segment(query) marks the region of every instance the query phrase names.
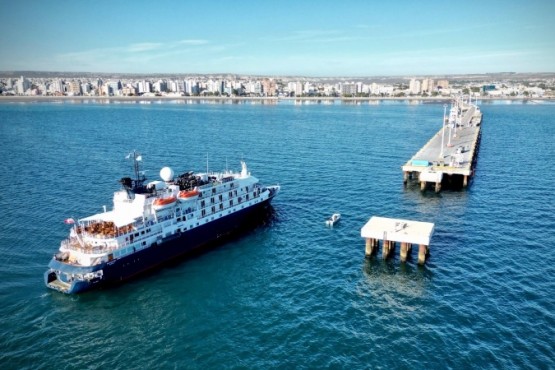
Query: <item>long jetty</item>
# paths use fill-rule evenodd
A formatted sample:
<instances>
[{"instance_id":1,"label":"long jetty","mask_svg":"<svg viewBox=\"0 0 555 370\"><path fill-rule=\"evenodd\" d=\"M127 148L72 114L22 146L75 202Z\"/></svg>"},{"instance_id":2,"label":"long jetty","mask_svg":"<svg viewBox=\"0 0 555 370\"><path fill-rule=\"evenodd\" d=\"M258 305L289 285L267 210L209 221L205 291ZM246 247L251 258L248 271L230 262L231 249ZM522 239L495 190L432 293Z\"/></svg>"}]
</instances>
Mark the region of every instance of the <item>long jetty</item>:
<instances>
[{"instance_id":1,"label":"long jetty","mask_svg":"<svg viewBox=\"0 0 555 370\"><path fill-rule=\"evenodd\" d=\"M482 113L476 103L472 104L471 97L466 100L460 97L452 102L451 109L447 118L447 104L444 105L444 115L442 128L402 167L405 185L410 180L418 179L421 190L425 190L429 183L433 185L436 192L440 192L443 184L454 184L458 182L464 187L468 186L470 179L473 177L479 149L481 134Z\"/></svg>"}]
</instances>

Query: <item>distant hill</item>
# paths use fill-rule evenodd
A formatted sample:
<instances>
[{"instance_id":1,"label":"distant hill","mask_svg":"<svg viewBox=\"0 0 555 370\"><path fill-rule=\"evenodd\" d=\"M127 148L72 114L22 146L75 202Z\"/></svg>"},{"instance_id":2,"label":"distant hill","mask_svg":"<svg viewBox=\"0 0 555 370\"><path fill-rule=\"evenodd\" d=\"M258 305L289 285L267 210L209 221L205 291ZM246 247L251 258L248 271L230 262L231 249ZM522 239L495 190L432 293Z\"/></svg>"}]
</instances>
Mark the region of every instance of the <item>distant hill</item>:
<instances>
[{"instance_id":1,"label":"distant hill","mask_svg":"<svg viewBox=\"0 0 555 370\"><path fill-rule=\"evenodd\" d=\"M0 71L0 78L18 78L22 76L29 78L64 78L68 79L77 78L87 78L92 79L96 78L107 79L173 79L177 78L230 79L246 79L250 78L255 79L269 78L280 79L286 81L306 80L324 83L332 83L350 81L394 83L403 82L412 78L423 79L421 78L444 79L455 81L463 81L506 80L519 81L517 80L551 79L555 78L555 72L535 73L499 72L479 74L426 75L384 76L347 76L325 77L301 76L249 75L228 73L212 74L182 73L169 74L171 73L149 74L125 73L78 72L26 71Z\"/></svg>"}]
</instances>

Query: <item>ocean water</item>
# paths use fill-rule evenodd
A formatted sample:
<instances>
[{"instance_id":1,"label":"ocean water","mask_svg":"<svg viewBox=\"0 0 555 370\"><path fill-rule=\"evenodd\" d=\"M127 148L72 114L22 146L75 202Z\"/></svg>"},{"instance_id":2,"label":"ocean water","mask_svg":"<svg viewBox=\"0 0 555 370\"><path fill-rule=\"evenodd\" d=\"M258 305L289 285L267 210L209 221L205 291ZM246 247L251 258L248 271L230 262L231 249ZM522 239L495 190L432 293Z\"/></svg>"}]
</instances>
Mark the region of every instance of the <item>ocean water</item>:
<instances>
[{"instance_id":1,"label":"ocean water","mask_svg":"<svg viewBox=\"0 0 555 370\"><path fill-rule=\"evenodd\" d=\"M0 157L2 162L0 204L0 369L178 368L454 368L555 368L555 265L552 260L555 243L555 175L555 105L491 102L480 105L484 115L481 147L475 179L468 190L421 193L416 185L403 187L401 166L440 128L443 105L384 102L380 104L264 104L248 102L240 104L109 103L91 100L85 103L0 103ZM282 192L274 199L272 218L264 225L209 252L169 266L115 288L70 297L44 287L42 275L68 229L62 220L87 216L110 205L119 178L131 174L131 166L123 157L134 148L142 152L148 178L154 180L163 166L172 166L175 171L204 170L208 164L210 170L240 169L239 161L244 158L251 172L265 184L281 184ZM400 264L397 250L392 260L365 259L360 229L372 215L412 219L436 223L426 267L417 266L414 248L411 262ZM331 230L323 221L334 212L341 212L342 220Z\"/></svg>"}]
</instances>

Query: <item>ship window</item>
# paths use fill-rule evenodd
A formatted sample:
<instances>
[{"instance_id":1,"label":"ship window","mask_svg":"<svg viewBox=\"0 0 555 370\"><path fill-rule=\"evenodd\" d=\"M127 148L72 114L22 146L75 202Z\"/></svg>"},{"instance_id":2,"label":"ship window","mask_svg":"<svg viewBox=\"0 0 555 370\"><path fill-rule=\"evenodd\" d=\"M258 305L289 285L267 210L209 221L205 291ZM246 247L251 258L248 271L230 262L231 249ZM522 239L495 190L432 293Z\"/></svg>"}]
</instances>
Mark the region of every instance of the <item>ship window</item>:
<instances>
[{"instance_id":1,"label":"ship window","mask_svg":"<svg viewBox=\"0 0 555 370\"><path fill-rule=\"evenodd\" d=\"M135 237L138 237L139 235L138 231L137 233L134 234Z\"/></svg>"},{"instance_id":2,"label":"ship window","mask_svg":"<svg viewBox=\"0 0 555 370\"><path fill-rule=\"evenodd\" d=\"M213 194L217 193L216 192L216 188L213 188L212 191Z\"/></svg>"},{"instance_id":3,"label":"ship window","mask_svg":"<svg viewBox=\"0 0 555 370\"><path fill-rule=\"evenodd\" d=\"M220 193L219 197L220 203L223 199L223 195L221 194Z\"/></svg>"},{"instance_id":4,"label":"ship window","mask_svg":"<svg viewBox=\"0 0 555 370\"><path fill-rule=\"evenodd\" d=\"M144 235L145 233L144 229L142 232L141 230L141 235Z\"/></svg>"},{"instance_id":5,"label":"ship window","mask_svg":"<svg viewBox=\"0 0 555 370\"><path fill-rule=\"evenodd\" d=\"M180 222L181 221L181 217L178 217L177 220L177 222Z\"/></svg>"},{"instance_id":6,"label":"ship window","mask_svg":"<svg viewBox=\"0 0 555 370\"><path fill-rule=\"evenodd\" d=\"M146 241L143 241L142 244L143 246L146 245Z\"/></svg>"},{"instance_id":7,"label":"ship window","mask_svg":"<svg viewBox=\"0 0 555 370\"><path fill-rule=\"evenodd\" d=\"M215 201L213 196L211 199L211 200L212 205Z\"/></svg>"},{"instance_id":8,"label":"ship window","mask_svg":"<svg viewBox=\"0 0 555 370\"><path fill-rule=\"evenodd\" d=\"M221 211L223 209L223 205L224 204L220 203L219 208Z\"/></svg>"},{"instance_id":9,"label":"ship window","mask_svg":"<svg viewBox=\"0 0 555 370\"><path fill-rule=\"evenodd\" d=\"M234 205L233 204L233 200L230 200L230 206Z\"/></svg>"}]
</instances>

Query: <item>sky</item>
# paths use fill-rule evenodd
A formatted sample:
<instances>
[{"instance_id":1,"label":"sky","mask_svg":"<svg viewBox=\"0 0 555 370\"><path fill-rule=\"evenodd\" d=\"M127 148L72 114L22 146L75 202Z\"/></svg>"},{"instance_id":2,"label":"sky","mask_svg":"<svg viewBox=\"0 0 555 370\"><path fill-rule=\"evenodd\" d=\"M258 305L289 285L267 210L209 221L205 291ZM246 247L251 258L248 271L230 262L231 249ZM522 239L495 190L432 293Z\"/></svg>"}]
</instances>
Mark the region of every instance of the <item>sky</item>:
<instances>
[{"instance_id":1,"label":"sky","mask_svg":"<svg viewBox=\"0 0 555 370\"><path fill-rule=\"evenodd\" d=\"M128 73L198 73L202 74L223 73L275 76L382 76L492 73L497 72L555 72L555 0L408 1L302 0L262 0L146 1L0 0L0 71L34 71Z\"/></svg>"}]
</instances>

